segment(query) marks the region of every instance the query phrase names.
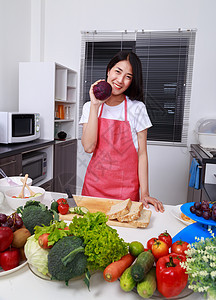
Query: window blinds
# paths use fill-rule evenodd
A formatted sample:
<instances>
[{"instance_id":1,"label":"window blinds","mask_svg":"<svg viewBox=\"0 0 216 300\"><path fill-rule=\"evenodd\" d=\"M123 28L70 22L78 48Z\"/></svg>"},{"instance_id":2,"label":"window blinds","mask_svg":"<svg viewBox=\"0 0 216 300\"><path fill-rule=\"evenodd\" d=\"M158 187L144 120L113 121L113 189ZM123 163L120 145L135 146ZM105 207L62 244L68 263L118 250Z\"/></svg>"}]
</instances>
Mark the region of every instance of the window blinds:
<instances>
[{"instance_id":1,"label":"window blinds","mask_svg":"<svg viewBox=\"0 0 216 300\"><path fill-rule=\"evenodd\" d=\"M145 102L153 127L148 130L148 141L163 144L186 145L189 119L190 97L191 92L193 61L196 30L158 31L142 31L129 32L127 31L117 32L104 32L100 31L86 32L82 32L81 62L80 99L79 115L81 116L82 108L84 103L89 100L89 89L91 84L100 78L105 78L105 73L106 67L110 59L119 51L125 49L131 50L137 53L141 60L143 69L143 77ZM81 128L78 136L81 137Z\"/></svg>"},{"instance_id":2,"label":"window blinds","mask_svg":"<svg viewBox=\"0 0 216 300\"><path fill-rule=\"evenodd\" d=\"M154 141L169 142L179 145L179 143L186 146L189 118L190 95L192 80L192 67L195 39L195 30L184 31L179 30L177 31L143 31L137 33L136 42L136 52L142 61L144 88L145 102L151 120L154 126L148 130L148 140Z\"/></svg>"}]
</instances>

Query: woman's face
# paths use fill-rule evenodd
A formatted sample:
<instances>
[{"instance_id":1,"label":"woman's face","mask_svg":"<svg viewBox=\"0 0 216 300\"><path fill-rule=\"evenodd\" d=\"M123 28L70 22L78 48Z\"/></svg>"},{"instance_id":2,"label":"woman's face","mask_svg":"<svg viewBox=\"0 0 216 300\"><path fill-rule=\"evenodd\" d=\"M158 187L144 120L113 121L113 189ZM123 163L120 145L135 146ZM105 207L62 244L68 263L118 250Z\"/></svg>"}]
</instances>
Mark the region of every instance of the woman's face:
<instances>
[{"instance_id":1,"label":"woman's face","mask_svg":"<svg viewBox=\"0 0 216 300\"><path fill-rule=\"evenodd\" d=\"M115 95L119 95L123 93L127 90L130 85L132 81L133 75L132 71L132 67L129 61L125 60L121 61L120 61L109 70L107 76L107 81L112 87L112 94Z\"/></svg>"}]
</instances>

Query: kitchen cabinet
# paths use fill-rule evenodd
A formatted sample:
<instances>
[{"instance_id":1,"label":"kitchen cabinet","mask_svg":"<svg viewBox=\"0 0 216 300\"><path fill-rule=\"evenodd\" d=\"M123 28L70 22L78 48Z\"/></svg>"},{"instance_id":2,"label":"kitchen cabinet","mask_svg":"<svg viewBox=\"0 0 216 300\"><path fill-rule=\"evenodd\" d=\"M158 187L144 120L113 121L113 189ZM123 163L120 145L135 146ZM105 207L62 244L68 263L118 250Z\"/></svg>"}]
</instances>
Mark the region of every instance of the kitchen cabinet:
<instances>
[{"instance_id":1,"label":"kitchen cabinet","mask_svg":"<svg viewBox=\"0 0 216 300\"><path fill-rule=\"evenodd\" d=\"M22 155L20 154L16 154L18 155L12 155L8 157L2 158L0 158L0 168L5 172L7 176L17 176L21 174L22 172Z\"/></svg>"},{"instance_id":2,"label":"kitchen cabinet","mask_svg":"<svg viewBox=\"0 0 216 300\"><path fill-rule=\"evenodd\" d=\"M50 191L52 190L53 170L54 144L54 140L48 140L39 139L29 142L23 143L11 144L5 145L7 144L0 145L0 168L2 168L8 176L14 176L25 175L22 170L23 168L22 166L24 162L26 155L31 154L37 153L41 151L46 152L47 156L46 167L47 165L47 173L45 178L39 182L34 185L41 186L45 188L45 190Z\"/></svg>"},{"instance_id":3,"label":"kitchen cabinet","mask_svg":"<svg viewBox=\"0 0 216 300\"><path fill-rule=\"evenodd\" d=\"M76 99L77 95L77 72L73 70L54 62L21 62L19 65L19 111L22 112L40 113L41 127L41 138L46 139L51 139L58 138L58 132L63 131L67 133L67 139L75 139L77 135L76 131L77 117L77 103Z\"/></svg>"},{"instance_id":4,"label":"kitchen cabinet","mask_svg":"<svg viewBox=\"0 0 216 300\"><path fill-rule=\"evenodd\" d=\"M75 139L73 140L57 142L56 141L54 148L54 168L53 187L53 191L56 192L68 193L75 194L76 192L76 180L77 158L77 140Z\"/></svg>"}]
</instances>

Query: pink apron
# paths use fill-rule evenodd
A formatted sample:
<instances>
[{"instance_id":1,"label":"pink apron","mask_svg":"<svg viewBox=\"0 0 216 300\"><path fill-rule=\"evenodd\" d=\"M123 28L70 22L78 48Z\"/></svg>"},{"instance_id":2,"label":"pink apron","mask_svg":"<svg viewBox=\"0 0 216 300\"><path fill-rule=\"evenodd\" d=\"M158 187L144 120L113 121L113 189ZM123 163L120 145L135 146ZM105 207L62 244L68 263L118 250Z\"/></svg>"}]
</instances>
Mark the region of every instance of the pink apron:
<instances>
[{"instance_id":1,"label":"pink apron","mask_svg":"<svg viewBox=\"0 0 216 300\"><path fill-rule=\"evenodd\" d=\"M125 106L125 121L114 120L101 118L104 103L102 104L101 111L98 120L98 138L97 145L91 159L86 172L82 193L82 195L96 197L119 199L124 200L128 198L134 201L139 201L139 191L138 168L138 157L136 149L133 142L131 130L129 122L127 119L127 99L124 100Z\"/></svg>"}]
</instances>

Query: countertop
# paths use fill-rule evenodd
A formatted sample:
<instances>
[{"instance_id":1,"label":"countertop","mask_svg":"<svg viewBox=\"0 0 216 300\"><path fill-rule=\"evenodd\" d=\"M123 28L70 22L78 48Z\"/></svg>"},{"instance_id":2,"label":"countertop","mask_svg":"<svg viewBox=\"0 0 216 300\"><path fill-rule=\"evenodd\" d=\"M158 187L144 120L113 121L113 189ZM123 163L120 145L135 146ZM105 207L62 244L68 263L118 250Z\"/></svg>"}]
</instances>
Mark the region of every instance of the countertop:
<instances>
[{"instance_id":1,"label":"countertop","mask_svg":"<svg viewBox=\"0 0 216 300\"><path fill-rule=\"evenodd\" d=\"M90 292L87 288L83 281L83 280L70 281L67 287L64 282L51 281L42 279L33 274L27 264L24 267L10 274L0 277L0 300L9 300L13 299L22 300L27 300L50 299L54 300L61 299L68 299L79 300L83 299L106 300L114 299L123 300L137 300L142 299L139 295L133 292L125 293L120 287L119 281L111 283L107 282L103 279L102 272L98 272L92 275L90 282ZM145 247L149 238L156 237L166 230L174 237L181 230L187 226L172 215L171 211L175 208L175 206L165 205L165 213L156 212L152 206L149 208L152 210L152 214L149 226L144 229L139 229L120 227L114 227L122 238L127 242L135 241L136 240L142 242ZM48 206L52 199L56 197L56 193L46 192L44 203ZM203 298L202 294L198 293L193 293L184 299L198 300ZM0 209L1 212L10 213L6 204L4 202L4 207Z\"/></svg>"},{"instance_id":2,"label":"countertop","mask_svg":"<svg viewBox=\"0 0 216 300\"><path fill-rule=\"evenodd\" d=\"M39 148L48 146L54 144L54 140L50 140L38 139L30 142L11 144L0 144L0 158L9 157L7 156L15 155L21 153L30 151L35 149L39 149Z\"/></svg>"}]
</instances>

